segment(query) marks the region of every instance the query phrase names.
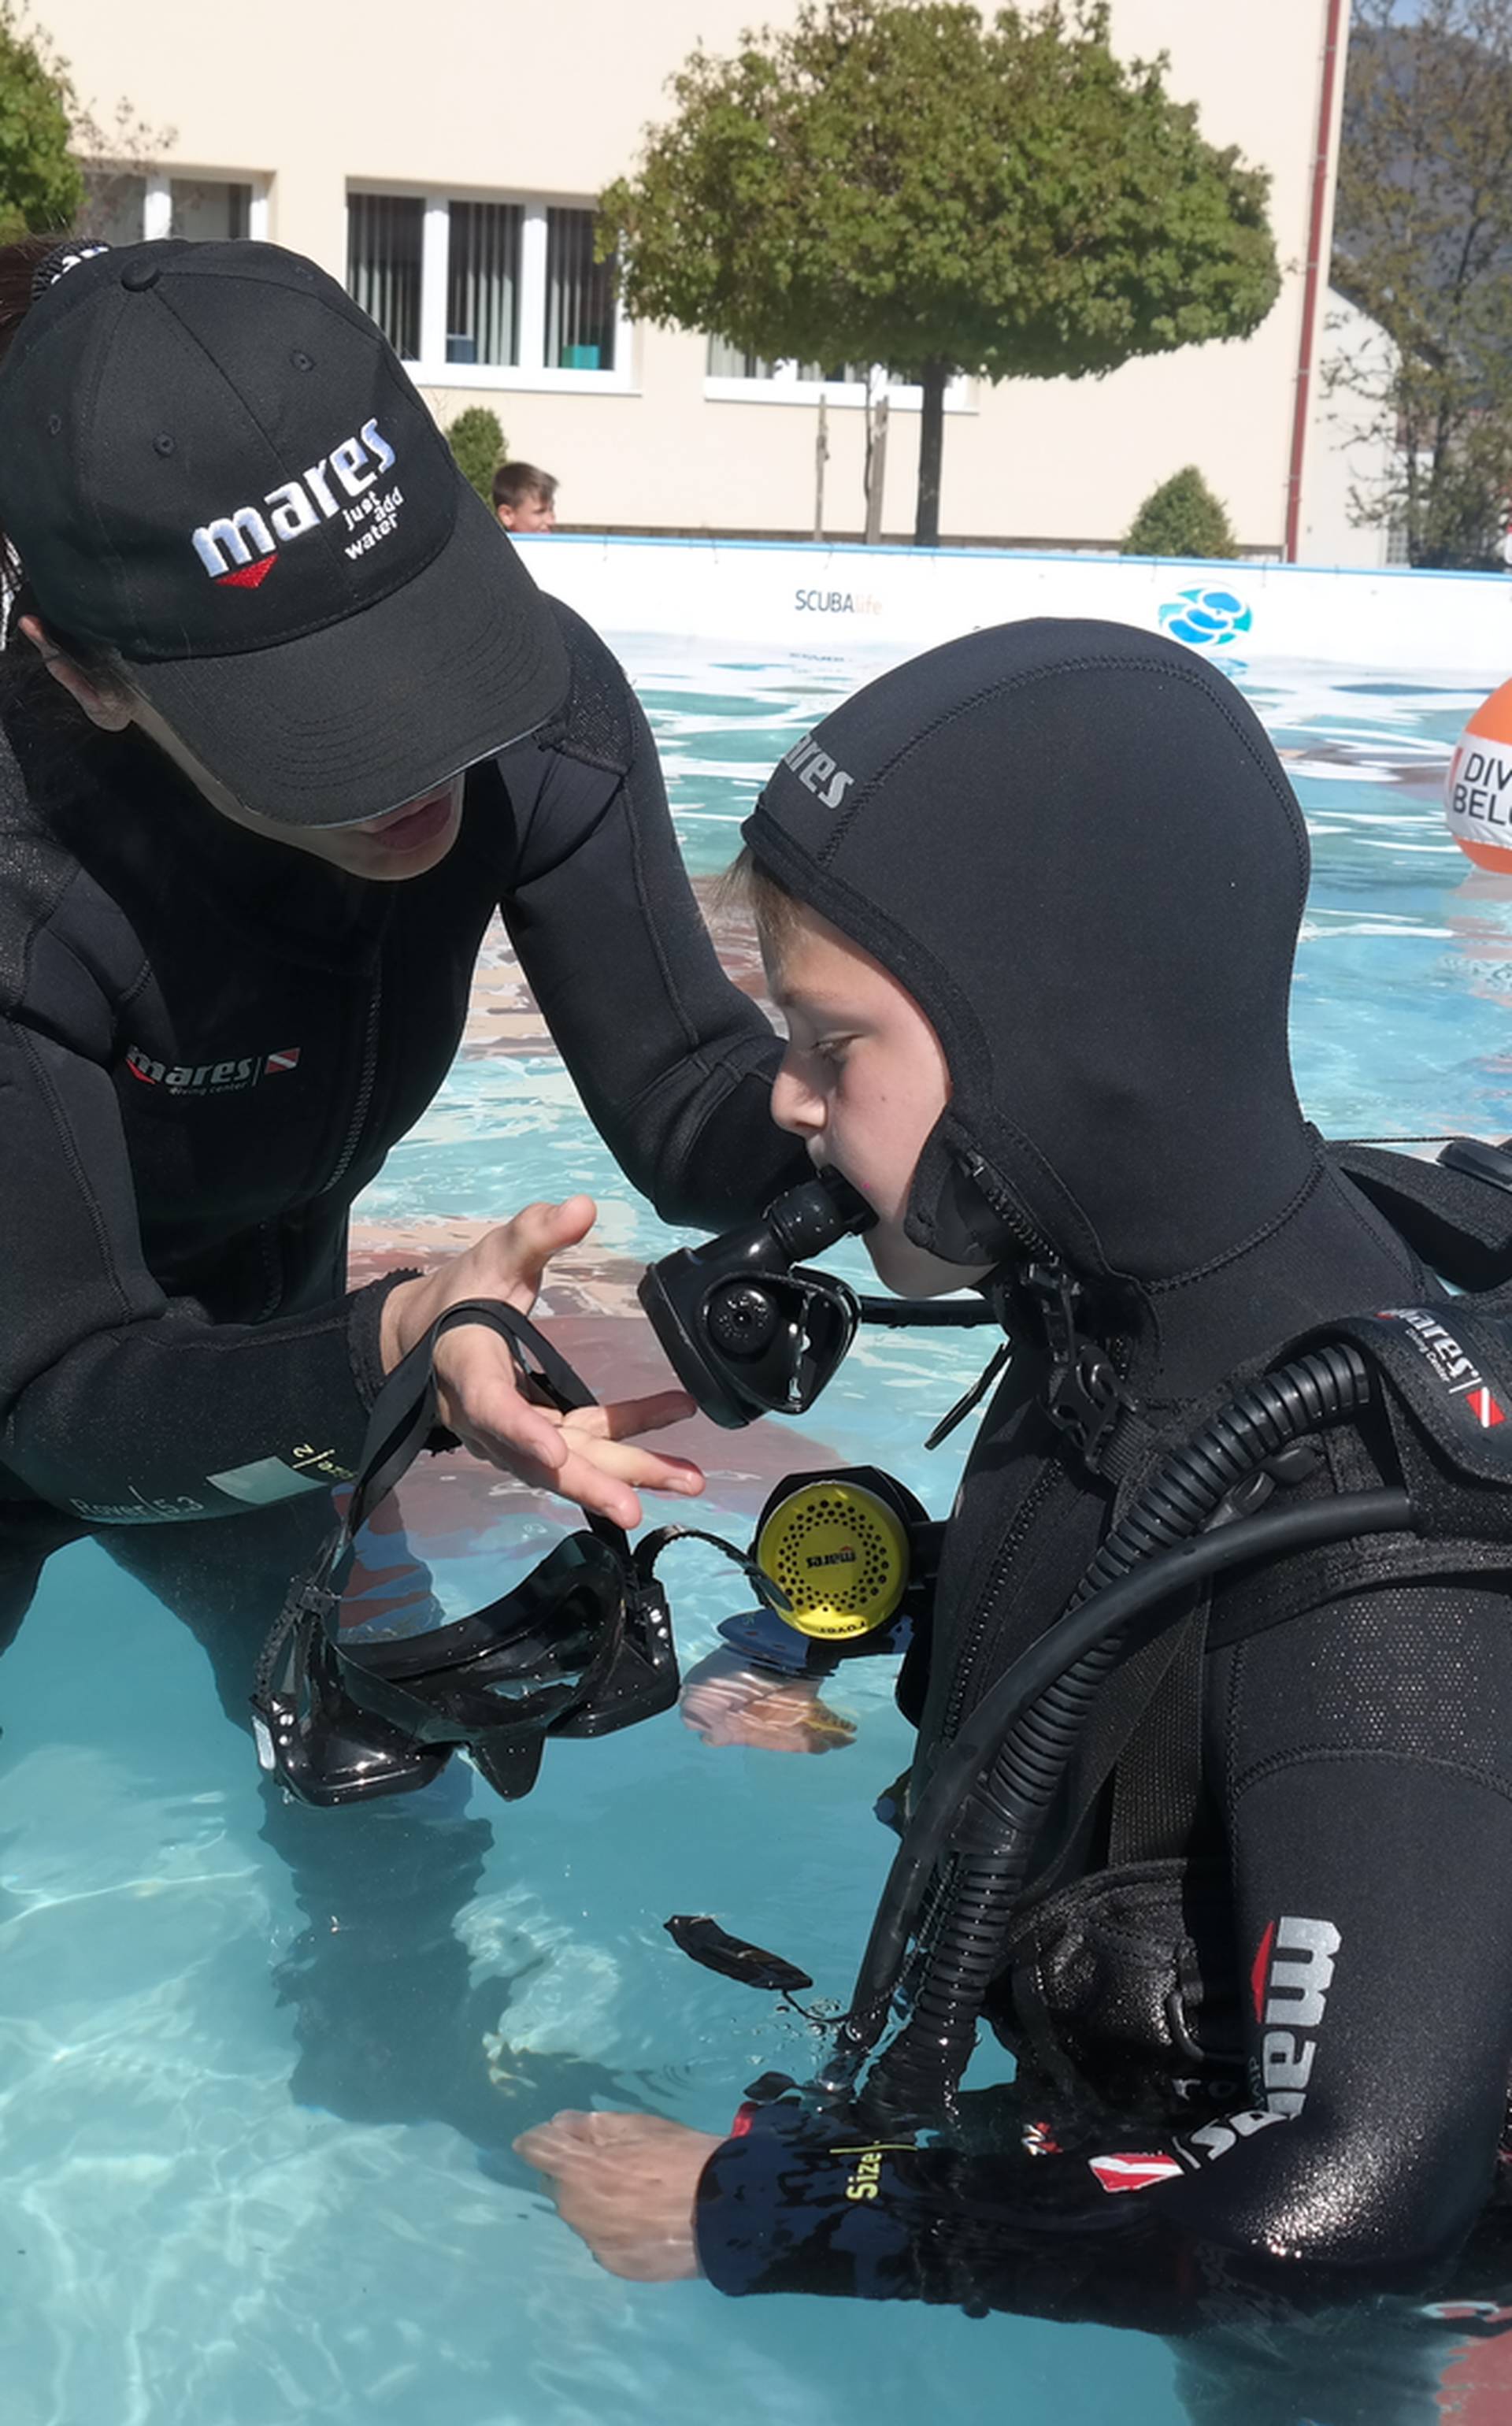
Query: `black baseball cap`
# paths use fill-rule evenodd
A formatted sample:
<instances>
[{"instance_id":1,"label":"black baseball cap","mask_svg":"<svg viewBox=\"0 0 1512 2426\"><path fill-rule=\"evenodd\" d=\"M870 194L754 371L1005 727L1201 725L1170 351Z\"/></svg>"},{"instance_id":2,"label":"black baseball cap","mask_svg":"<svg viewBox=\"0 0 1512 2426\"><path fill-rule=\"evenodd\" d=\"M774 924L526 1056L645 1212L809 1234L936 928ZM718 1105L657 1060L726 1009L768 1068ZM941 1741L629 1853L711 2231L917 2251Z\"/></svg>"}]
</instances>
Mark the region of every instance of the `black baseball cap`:
<instances>
[{"instance_id":1,"label":"black baseball cap","mask_svg":"<svg viewBox=\"0 0 1512 2426\"><path fill-rule=\"evenodd\" d=\"M327 826L370 818L423 794L547 721L566 698L569 664L555 618L488 508L459 474L444 439L383 335L337 283L307 259L265 243L161 241L116 249L64 246L41 267L39 292L0 367L0 522L14 543L39 612L64 634L116 649L137 686L210 772L250 810L291 826Z\"/></svg>"}]
</instances>

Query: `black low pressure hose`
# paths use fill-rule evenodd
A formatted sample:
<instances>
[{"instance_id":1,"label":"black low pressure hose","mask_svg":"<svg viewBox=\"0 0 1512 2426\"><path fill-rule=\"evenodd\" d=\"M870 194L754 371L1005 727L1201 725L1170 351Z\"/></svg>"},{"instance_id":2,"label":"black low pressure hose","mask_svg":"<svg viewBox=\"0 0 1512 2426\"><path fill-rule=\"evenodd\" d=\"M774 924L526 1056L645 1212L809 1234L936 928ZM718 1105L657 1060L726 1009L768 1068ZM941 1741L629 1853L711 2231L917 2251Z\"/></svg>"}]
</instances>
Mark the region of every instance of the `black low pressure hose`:
<instances>
[{"instance_id":1,"label":"black low pressure hose","mask_svg":"<svg viewBox=\"0 0 1512 2426\"><path fill-rule=\"evenodd\" d=\"M1358 1414L1371 1399L1370 1369L1353 1346L1327 1346L1250 1384L1166 1460L1102 1545L1054 1633L1083 1616L1086 1634L1049 1682L1003 1720L985 1777L981 1724L967 1729L978 1754L967 1779L948 1753L899 1854L910 1856L902 1884L914 1908L929 1876L914 1829L956 1849L957 1868L939 1901L925 1972L909 2021L874 2070L867 2093L915 2114L937 2111L957 2082L971 2054L983 2001L999 1967L1038 1834L1104 1681L1124 1655L1121 1633L1143 1609L1235 1561L1241 1536L1287 1528L1286 1517L1235 1523L1196 1542L1231 1491L1297 1439ZM896 1914L886 1927L881 1914L853 2004L853 2027L878 2029L892 1981L879 1976L881 1965L902 1953ZM1291 1522L1316 1514L1322 1537L1410 1521L1404 1494L1357 1495L1357 1526L1331 1528L1344 1504L1328 1500L1289 1512ZM954 1781L944 1829L942 1792Z\"/></svg>"}]
</instances>

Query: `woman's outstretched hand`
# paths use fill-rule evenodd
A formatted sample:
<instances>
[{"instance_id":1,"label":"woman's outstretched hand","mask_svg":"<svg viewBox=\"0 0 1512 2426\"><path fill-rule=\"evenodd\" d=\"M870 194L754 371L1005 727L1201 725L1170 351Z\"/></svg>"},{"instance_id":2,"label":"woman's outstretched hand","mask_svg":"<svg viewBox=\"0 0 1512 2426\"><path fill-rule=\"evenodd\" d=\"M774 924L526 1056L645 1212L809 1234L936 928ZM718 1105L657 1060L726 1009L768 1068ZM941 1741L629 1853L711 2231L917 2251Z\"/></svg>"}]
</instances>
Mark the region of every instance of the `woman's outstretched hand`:
<instances>
[{"instance_id":1,"label":"woman's outstretched hand","mask_svg":"<svg viewBox=\"0 0 1512 2426\"><path fill-rule=\"evenodd\" d=\"M637 1447L636 1436L683 1420L694 1412L693 1400L677 1389L562 1415L526 1397L506 1341L479 1325L460 1324L439 1341L434 1361L441 1419L471 1452L538 1488L544 1488L631 1529L641 1523L640 1489L694 1496L704 1489L704 1477L693 1462ZM393 1370L449 1306L475 1298L500 1300L528 1315L552 1255L587 1237L597 1214L591 1199L578 1195L561 1205L534 1204L485 1235L473 1247L391 1290L381 1310L380 1352L385 1373Z\"/></svg>"},{"instance_id":2,"label":"woman's outstretched hand","mask_svg":"<svg viewBox=\"0 0 1512 2426\"><path fill-rule=\"evenodd\" d=\"M515 2152L544 2174L562 2219L582 2238L598 2263L615 2275L636 2281L670 2281L698 2274L693 2216L700 2175L721 2140L653 2114L564 2111L515 2140Z\"/></svg>"}]
</instances>

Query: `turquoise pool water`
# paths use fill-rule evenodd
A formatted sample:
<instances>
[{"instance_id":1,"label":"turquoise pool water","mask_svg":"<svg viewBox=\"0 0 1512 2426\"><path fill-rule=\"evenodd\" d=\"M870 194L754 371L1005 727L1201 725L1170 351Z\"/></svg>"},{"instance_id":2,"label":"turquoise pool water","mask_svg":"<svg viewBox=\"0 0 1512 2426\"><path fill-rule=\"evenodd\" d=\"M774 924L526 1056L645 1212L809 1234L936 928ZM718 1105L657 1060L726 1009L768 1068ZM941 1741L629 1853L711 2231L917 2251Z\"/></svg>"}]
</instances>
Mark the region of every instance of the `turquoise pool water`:
<instances>
[{"instance_id":1,"label":"turquoise pool water","mask_svg":"<svg viewBox=\"0 0 1512 2426\"><path fill-rule=\"evenodd\" d=\"M512 2132L563 2103L645 2106L716 2129L754 2072L805 2064L803 2026L685 1963L660 1929L671 1910L704 1910L802 1962L835 1997L847 1986L886 1856L868 1805L908 1754L884 1675L853 1671L831 1697L857 1724L855 1742L821 1759L707 1747L671 1717L599 1744L553 1746L534 1797L507 1810L458 1768L428 1799L337 1816L265 1810L248 1739L219 1702L205 1654L169 1603L216 1638L231 1707L241 1640L254 1646L279 1540L229 1575L198 1563L179 1534L174 1573L126 1574L91 1543L55 1558L6 1665L0 1785L1 2415L7 2426L911 2426L924 2414L1010 2418L1019 2426L1172 2426L1185 2416L1171 2353L1140 2335L796 2300L726 2304L703 2288L624 2286L597 2272L506 2152ZM1245 680L1298 786L1316 862L1296 990L1296 1065L1309 1111L1335 1135L1512 1130L1512 895L1465 864L1440 827L1436 784L1476 692L1301 671ZM447 1090L364 1203L364 1253L389 1255L584 1185L602 1199L601 1239L554 1305L591 1371L617 1369L629 1275L670 1237L625 1193L504 971ZM689 865L702 878L732 856L735 825L772 759L867 670L864 660L708 653L632 639L620 643L657 729ZM949 1500L960 1449L926 1460L918 1440L975 1365L971 1348L885 1336L855 1353L805 1434L715 1441L710 1512L736 1524L811 1444L891 1465L938 1508ZM405 1518L444 1593L461 1596L491 1560L534 1555L551 1522L473 1472L420 1489ZM734 1603L723 1566L692 1551L670 1575L684 1652L696 1658Z\"/></svg>"}]
</instances>

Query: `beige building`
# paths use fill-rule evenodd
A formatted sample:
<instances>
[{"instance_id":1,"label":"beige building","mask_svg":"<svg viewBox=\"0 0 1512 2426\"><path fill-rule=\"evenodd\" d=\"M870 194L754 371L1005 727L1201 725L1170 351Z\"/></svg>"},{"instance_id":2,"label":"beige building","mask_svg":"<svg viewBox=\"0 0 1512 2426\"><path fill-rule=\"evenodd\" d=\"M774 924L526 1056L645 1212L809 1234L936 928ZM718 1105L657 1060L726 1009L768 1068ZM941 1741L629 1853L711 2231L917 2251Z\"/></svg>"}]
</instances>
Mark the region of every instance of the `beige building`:
<instances>
[{"instance_id":1,"label":"beige building","mask_svg":"<svg viewBox=\"0 0 1512 2426\"><path fill-rule=\"evenodd\" d=\"M173 130L150 177L111 181L113 234L262 235L317 257L385 324L444 422L475 401L497 411L511 451L558 474L563 523L576 528L805 536L813 529L817 406L827 406L826 532L860 533L864 386L736 359L700 334L629 325L592 257L591 202L606 181L632 164L643 125L667 112L666 79L697 42L728 49L758 11L746 0L556 0L538 12L500 0L373 0L358 13L325 1L153 0L148 13L114 0L40 0L40 11L102 120L124 98L152 126ZM949 539L1095 546L1115 543L1150 488L1194 461L1224 501L1246 550L1325 560L1380 560L1377 538L1347 530L1343 483L1318 470L1334 441L1317 396L1347 9L1329 0L1113 0L1114 40L1131 57L1168 52L1170 90L1198 105L1203 133L1271 171L1273 226L1285 274L1279 301L1252 339L1134 364L1102 380L958 385L947 406L941 528ZM916 393L893 390L883 531L903 538L911 528L919 421Z\"/></svg>"}]
</instances>

